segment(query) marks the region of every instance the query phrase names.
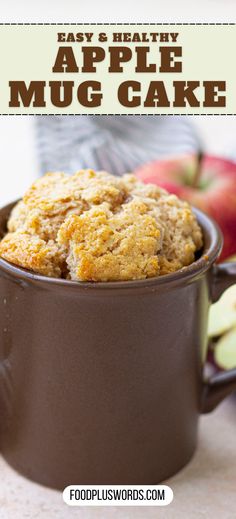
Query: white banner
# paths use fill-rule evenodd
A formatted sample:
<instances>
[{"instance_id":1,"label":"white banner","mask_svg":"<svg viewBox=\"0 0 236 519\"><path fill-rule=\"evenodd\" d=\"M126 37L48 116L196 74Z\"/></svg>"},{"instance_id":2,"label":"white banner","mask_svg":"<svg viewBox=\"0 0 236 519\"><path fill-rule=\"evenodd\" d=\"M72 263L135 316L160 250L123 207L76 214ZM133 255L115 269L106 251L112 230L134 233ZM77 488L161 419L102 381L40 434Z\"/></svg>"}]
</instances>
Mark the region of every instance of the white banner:
<instances>
[{"instance_id":1,"label":"white banner","mask_svg":"<svg viewBox=\"0 0 236 519\"><path fill-rule=\"evenodd\" d=\"M98 485L87 485L83 486L79 485L73 485L66 487L63 493L63 499L66 504L72 506L144 506L165 506L170 504L173 499L173 492L169 486L163 485L151 485L147 486L133 485Z\"/></svg>"},{"instance_id":2,"label":"white banner","mask_svg":"<svg viewBox=\"0 0 236 519\"><path fill-rule=\"evenodd\" d=\"M234 62L234 50L236 46L236 24L60 24L0 24L0 45L2 50L0 88L0 115L39 114L104 114L108 115L135 114L165 115L176 114L236 114L236 78Z\"/></svg>"}]
</instances>

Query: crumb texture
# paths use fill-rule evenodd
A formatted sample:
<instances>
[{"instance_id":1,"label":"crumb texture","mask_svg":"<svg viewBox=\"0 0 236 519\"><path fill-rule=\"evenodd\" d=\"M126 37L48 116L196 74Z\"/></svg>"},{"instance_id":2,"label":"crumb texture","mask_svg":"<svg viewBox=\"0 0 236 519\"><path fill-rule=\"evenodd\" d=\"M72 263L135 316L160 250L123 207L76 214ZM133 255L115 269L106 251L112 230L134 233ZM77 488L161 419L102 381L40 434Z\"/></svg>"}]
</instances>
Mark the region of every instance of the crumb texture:
<instances>
[{"instance_id":1,"label":"crumb texture","mask_svg":"<svg viewBox=\"0 0 236 519\"><path fill-rule=\"evenodd\" d=\"M71 176L61 173L48 173L35 182L28 190L22 200L13 208L8 223L8 232L0 244L0 256L14 264L46 276L64 278L81 281L110 281L144 279L174 272L192 263L195 259L195 254L202 246L202 232L188 203L181 200L155 185L141 183L134 175L127 174L119 178L105 172L95 172L91 170L82 170Z\"/></svg>"},{"instance_id":2,"label":"crumb texture","mask_svg":"<svg viewBox=\"0 0 236 519\"><path fill-rule=\"evenodd\" d=\"M0 244L1 256L14 264L31 270L43 275L51 277L61 277L62 272L61 267L61 257L59 253L58 248L52 241L47 243L43 240L36 236L33 236L23 232L14 232L7 234Z\"/></svg>"}]
</instances>

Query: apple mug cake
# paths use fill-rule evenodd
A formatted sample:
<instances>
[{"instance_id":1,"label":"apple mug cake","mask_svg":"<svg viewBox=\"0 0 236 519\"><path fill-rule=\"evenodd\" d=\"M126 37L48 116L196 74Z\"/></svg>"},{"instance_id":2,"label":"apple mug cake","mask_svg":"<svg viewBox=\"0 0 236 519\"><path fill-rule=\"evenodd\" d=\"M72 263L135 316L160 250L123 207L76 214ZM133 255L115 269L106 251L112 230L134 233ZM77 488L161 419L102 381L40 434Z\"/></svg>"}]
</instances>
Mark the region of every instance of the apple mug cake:
<instances>
[{"instance_id":1,"label":"apple mug cake","mask_svg":"<svg viewBox=\"0 0 236 519\"><path fill-rule=\"evenodd\" d=\"M30 187L21 201L13 208L8 223L8 232L0 243L0 256L11 263L45 276L82 281L118 281L142 279L165 275L178 270L192 263L195 259L196 252L200 250L203 244L202 233L195 216L187 202L182 201L174 195L155 185L142 183L135 176L127 174L119 178L105 172L95 172L91 170L82 170L71 176L63 173L49 173L40 178Z\"/></svg>"}]
</instances>

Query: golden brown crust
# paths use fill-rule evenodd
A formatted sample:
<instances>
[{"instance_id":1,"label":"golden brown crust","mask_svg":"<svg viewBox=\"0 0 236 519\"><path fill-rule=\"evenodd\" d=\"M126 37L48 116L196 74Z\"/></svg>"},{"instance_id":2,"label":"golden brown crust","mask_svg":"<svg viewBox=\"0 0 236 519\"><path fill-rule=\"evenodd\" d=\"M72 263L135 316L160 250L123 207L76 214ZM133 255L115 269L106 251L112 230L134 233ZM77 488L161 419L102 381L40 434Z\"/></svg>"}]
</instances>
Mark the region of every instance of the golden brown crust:
<instances>
[{"instance_id":1,"label":"golden brown crust","mask_svg":"<svg viewBox=\"0 0 236 519\"><path fill-rule=\"evenodd\" d=\"M82 170L71 176L61 173L49 173L35 182L28 190L22 200L13 209L8 223L9 235L3 241L0 248L0 254L10 261L46 275L62 276L63 262L67 260L69 275L72 279L97 281L138 279L167 274L178 270L194 261L196 252L202 247L202 233L190 206L157 186L140 182L135 176L127 174L119 178L105 172L95 172L91 170ZM23 252L19 244L24 242L25 247Z\"/></svg>"},{"instance_id":2,"label":"golden brown crust","mask_svg":"<svg viewBox=\"0 0 236 519\"><path fill-rule=\"evenodd\" d=\"M36 236L29 235L25 233L17 232L12 233L8 233L0 243L0 256L6 260L14 264L28 269L45 276L54 277L61 277L62 273L63 257L55 243L51 242L47 243Z\"/></svg>"},{"instance_id":3,"label":"golden brown crust","mask_svg":"<svg viewBox=\"0 0 236 519\"><path fill-rule=\"evenodd\" d=\"M73 215L65 221L58 234L58 240L60 245L66 248L68 255L67 262L72 279L95 281L109 281L139 279L158 275L159 269L157 254L161 244L161 233L154 218L147 214L147 207L142 203L133 202L124 206L121 212L114 215L105 204L91 209L80 216Z\"/></svg>"}]
</instances>

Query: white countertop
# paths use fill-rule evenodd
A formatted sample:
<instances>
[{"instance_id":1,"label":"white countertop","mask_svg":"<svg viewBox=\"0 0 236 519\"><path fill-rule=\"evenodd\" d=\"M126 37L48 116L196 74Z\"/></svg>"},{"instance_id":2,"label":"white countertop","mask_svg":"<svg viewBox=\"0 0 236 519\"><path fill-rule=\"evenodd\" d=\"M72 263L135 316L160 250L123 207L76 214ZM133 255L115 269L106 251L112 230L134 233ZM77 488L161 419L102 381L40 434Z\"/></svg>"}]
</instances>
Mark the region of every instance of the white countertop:
<instances>
[{"instance_id":1,"label":"white countertop","mask_svg":"<svg viewBox=\"0 0 236 519\"><path fill-rule=\"evenodd\" d=\"M62 494L31 482L19 475L7 465L4 460L0 458L0 473L1 477L0 494L0 519L68 519L72 517L83 519L153 519L159 518L170 519L235 519L236 513L236 398L224 402L214 413L202 417L200 423L199 446L193 459L186 467L168 482L174 493L174 501L167 507L134 508L120 507L82 508L68 507L62 500Z\"/></svg>"}]
</instances>

